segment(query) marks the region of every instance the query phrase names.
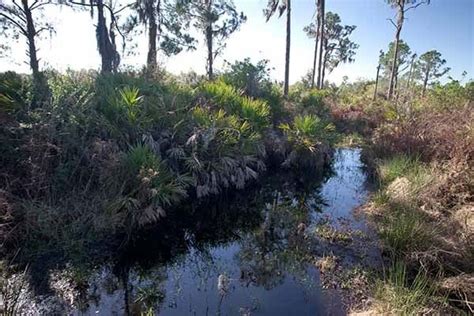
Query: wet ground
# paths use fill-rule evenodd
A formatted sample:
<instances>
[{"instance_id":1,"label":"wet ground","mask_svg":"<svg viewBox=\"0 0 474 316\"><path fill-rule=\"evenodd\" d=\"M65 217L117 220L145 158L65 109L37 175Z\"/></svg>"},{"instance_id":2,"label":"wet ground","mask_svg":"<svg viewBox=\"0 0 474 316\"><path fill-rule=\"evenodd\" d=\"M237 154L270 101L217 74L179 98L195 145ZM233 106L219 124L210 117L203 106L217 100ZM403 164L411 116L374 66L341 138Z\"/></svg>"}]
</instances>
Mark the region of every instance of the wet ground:
<instances>
[{"instance_id":1,"label":"wet ground","mask_svg":"<svg viewBox=\"0 0 474 316\"><path fill-rule=\"evenodd\" d=\"M62 312L75 315L156 315L343 315L354 302L363 302L369 283L364 271L378 264L379 255L373 237L364 220L355 211L364 201L368 192L359 149L337 149L331 174L309 183L286 177L281 177L232 199L232 203L222 203L171 214L159 225L143 233L111 261L80 272L73 268L69 271L56 271L50 282L56 293L54 300ZM37 302L29 307L31 314L40 313L45 304L37 297Z\"/></svg>"}]
</instances>

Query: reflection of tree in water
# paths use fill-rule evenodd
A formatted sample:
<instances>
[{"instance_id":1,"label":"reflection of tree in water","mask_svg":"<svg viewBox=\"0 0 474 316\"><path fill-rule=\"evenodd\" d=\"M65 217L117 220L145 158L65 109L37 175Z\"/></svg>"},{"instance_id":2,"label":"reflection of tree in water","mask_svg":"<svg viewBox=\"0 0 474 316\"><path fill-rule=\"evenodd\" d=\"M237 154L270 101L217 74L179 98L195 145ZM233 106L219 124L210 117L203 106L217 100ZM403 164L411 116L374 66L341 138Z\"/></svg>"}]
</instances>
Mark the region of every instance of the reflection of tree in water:
<instances>
[{"instance_id":1,"label":"reflection of tree in water","mask_svg":"<svg viewBox=\"0 0 474 316\"><path fill-rule=\"evenodd\" d=\"M262 286L268 290L284 282L286 274L290 274L301 280L306 279L307 273L307 262L312 258L311 241L305 235L304 228L310 223L310 209L307 204L308 194L293 197L287 196L280 198L278 193L273 204L265 209L265 221L252 234L246 235L241 243L242 247L238 255L241 272L241 278L244 283Z\"/></svg>"},{"instance_id":2,"label":"reflection of tree in water","mask_svg":"<svg viewBox=\"0 0 474 316\"><path fill-rule=\"evenodd\" d=\"M184 263L194 274L193 279L202 280L203 287L208 279L225 270L217 263L211 250L237 240L241 247L237 257L241 271L241 280L245 283L270 289L283 282L285 275L290 274L301 281L306 278L307 263L310 258L310 242L301 229L311 221L311 213L319 202L318 194L321 178L315 178L310 182L304 182L284 175L275 177L259 187L236 193L228 200L212 201L198 207L190 206L170 212L167 217L156 225L138 233L116 250L90 260L85 266L72 264L71 268L85 273L81 278L84 284L79 297L80 302L74 302L81 312L91 311L91 305L101 309L112 302L111 308L116 308L127 314L136 315L149 313L158 314L165 300L172 305L174 295L180 295L168 289L169 293L165 293L165 284L169 276L165 271L175 266L178 273ZM283 193L275 196L275 189ZM175 285L179 286L180 280L174 280ZM114 297L120 299L116 303Z\"/></svg>"},{"instance_id":3,"label":"reflection of tree in water","mask_svg":"<svg viewBox=\"0 0 474 316\"><path fill-rule=\"evenodd\" d=\"M100 284L94 284L90 286L94 289L95 295L94 300L96 305L99 306L101 300L100 293L104 293L111 294L115 292L122 293L123 305L123 313L126 315L151 315L158 314L165 298L165 294L164 285L167 279L166 270L159 266L151 269L142 269L139 267L133 269L126 267L120 269L112 274L108 274L105 280Z\"/></svg>"}]
</instances>

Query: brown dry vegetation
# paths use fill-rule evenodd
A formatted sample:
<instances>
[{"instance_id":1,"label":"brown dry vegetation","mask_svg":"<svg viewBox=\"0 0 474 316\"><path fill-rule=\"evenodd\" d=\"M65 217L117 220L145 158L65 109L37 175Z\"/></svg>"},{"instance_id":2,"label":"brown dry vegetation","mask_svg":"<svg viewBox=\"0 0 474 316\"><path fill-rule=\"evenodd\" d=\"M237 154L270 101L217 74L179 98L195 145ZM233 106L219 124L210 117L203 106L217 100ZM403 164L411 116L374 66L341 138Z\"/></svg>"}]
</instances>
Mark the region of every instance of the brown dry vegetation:
<instances>
[{"instance_id":1,"label":"brown dry vegetation","mask_svg":"<svg viewBox=\"0 0 474 316\"><path fill-rule=\"evenodd\" d=\"M433 90L424 98L415 98L401 102L373 101L366 98L363 103L353 95L353 105L339 105L336 100L331 106L336 126L347 134L355 133L365 137L363 157L379 185L372 198L364 208L379 234L387 265L377 288L371 309L365 313L382 314L454 314L474 312L474 101L469 93L472 85L467 84L464 93L460 87L454 91L449 84ZM454 93L451 98L445 97Z\"/></svg>"}]
</instances>

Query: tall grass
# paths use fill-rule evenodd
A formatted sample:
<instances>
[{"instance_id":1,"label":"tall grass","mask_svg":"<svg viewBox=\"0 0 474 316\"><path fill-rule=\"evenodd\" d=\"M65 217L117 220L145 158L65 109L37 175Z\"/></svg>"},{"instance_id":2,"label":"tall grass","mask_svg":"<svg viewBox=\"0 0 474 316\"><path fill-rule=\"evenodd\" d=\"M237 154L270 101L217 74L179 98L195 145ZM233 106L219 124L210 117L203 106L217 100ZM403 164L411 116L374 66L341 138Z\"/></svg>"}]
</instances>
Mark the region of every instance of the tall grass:
<instances>
[{"instance_id":1,"label":"tall grass","mask_svg":"<svg viewBox=\"0 0 474 316\"><path fill-rule=\"evenodd\" d=\"M428 222L425 215L420 212L416 208L401 204L390 203L385 205L387 209L384 214L384 218L382 219L380 224L379 235L389 251L395 256L399 256L408 255L414 252L420 252L429 249L437 233L437 229Z\"/></svg>"},{"instance_id":2,"label":"tall grass","mask_svg":"<svg viewBox=\"0 0 474 316\"><path fill-rule=\"evenodd\" d=\"M375 295L378 303L377 307L381 313L386 313L398 315L416 315L423 314L427 304L431 299L434 292L435 288L425 272L421 269L415 274L414 278L410 278L405 264L400 261L395 261L386 273L384 281L377 281Z\"/></svg>"},{"instance_id":3,"label":"tall grass","mask_svg":"<svg viewBox=\"0 0 474 316\"><path fill-rule=\"evenodd\" d=\"M383 184L389 184L397 178L411 176L415 177L421 173L423 169L422 163L418 158L409 156L407 155L401 154L395 156L388 159L382 160L378 165L380 179L382 180Z\"/></svg>"}]
</instances>

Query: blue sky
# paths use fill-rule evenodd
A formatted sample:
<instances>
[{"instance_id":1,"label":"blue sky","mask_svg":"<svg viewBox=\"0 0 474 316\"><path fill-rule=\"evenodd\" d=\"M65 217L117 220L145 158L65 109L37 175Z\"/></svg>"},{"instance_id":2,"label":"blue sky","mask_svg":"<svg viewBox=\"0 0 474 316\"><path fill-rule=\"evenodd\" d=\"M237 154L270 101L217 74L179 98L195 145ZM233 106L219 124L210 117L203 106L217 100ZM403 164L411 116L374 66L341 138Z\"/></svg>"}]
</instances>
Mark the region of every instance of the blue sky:
<instances>
[{"instance_id":1,"label":"blue sky","mask_svg":"<svg viewBox=\"0 0 474 316\"><path fill-rule=\"evenodd\" d=\"M432 49L440 51L452 69L450 75L456 78L460 78L462 71L468 71L468 78L474 78L474 0L432 0L429 6L424 5L409 11L401 36L410 46L413 51L419 54ZM361 46L357 52L355 63L340 66L328 76L329 80L338 83L347 75L351 81L361 78L374 78L380 48L385 50L394 36L394 28L387 19L393 17L396 12L383 0L326 0L326 10L338 13L341 17L343 23L358 25L351 38ZM282 81L284 70L285 29L285 19L274 17L266 24L262 12L267 0L235 0L236 7L247 15L248 21L227 41L227 47L223 54L216 62L216 68L222 67L224 59L231 61L251 57L252 60L269 59L273 69L272 77ZM42 67L49 66L63 70L69 67L74 69L89 68L98 69L100 60L96 48L93 22L87 12L74 12L70 9L51 8L46 10L46 15L56 25L57 33L53 38L41 41L39 54L42 59ZM296 82L311 68L314 44L301 29L312 20L315 9L314 0L292 0L292 40L290 82ZM160 58L161 63L171 72L178 73L192 69L199 73L205 73L205 46L199 46L197 51L183 53L171 58ZM13 44L12 57L0 59L0 71L9 70L28 72L28 66L22 62L27 59L24 54L24 43ZM123 64L135 66L143 65L146 57L146 38L144 34L138 41L137 55L123 57ZM119 0L123 3L129 3L125 0Z\"/></svg>"}]
</instances>

